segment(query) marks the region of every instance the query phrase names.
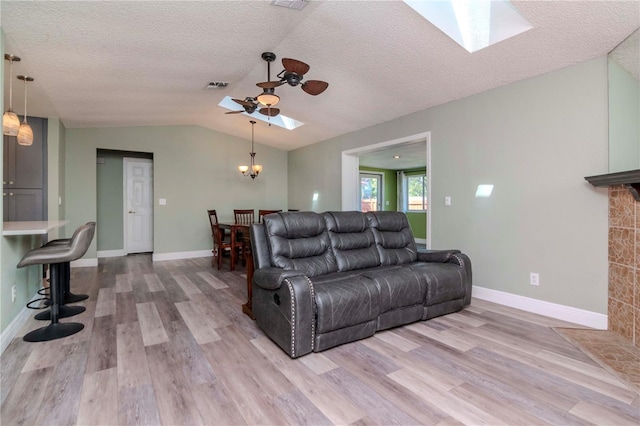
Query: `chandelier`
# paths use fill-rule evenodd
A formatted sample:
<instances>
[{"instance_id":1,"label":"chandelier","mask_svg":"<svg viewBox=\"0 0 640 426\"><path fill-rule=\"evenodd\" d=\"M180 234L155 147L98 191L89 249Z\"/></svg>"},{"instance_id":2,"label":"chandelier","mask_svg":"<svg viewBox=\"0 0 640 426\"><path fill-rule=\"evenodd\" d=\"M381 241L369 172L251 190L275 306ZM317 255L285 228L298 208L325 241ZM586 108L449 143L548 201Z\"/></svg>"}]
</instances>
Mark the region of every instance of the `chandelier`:
<instances>
[{"instance_id":1,"label":"chandelier","mask_svg":"<svg viewBox=\"0 0 640 426\"><path fill-rule=\"evenodd\" d=\"M250 155L251 159L250 160L250 166L242 165L238 167L239 171L241 172L243 176L247 176L255 179L263 169L262 165L255 164L255 157L256 153L254 151L254 126L257 122L253 120L250 120L252 127L251 150Z\"/></svg>"}]
</instances>

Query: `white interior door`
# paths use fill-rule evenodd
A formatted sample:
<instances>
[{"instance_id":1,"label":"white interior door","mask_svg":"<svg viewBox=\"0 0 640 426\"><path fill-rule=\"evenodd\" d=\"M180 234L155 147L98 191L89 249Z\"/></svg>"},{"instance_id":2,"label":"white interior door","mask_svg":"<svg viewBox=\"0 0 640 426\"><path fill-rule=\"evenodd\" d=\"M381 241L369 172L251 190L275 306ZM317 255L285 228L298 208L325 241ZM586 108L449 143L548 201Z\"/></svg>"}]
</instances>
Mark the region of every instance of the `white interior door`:
<instances>
[{"instance_id":1,"label":"white interior door","mask_svg":"<svg viewBox=\"0 0 640 426\"><path fill-rule=\"evenodd\" d=\"M126 253L132 253L153 252L153 164L151 159L124 158L125 184L125 231Z\"/></svg>"},{"instance_id":2,"label":"white interior door","mask_svg":"<svg viewBox=\"0 0 640 426\"><path fill-rule=\"evenodd\" d=\"M382 211L382 193L383 189L382 187L383 183L382 174L376 173L366 173L360 172L360 209L362 212L373 211Z\"/></svg>"}]
</instances>

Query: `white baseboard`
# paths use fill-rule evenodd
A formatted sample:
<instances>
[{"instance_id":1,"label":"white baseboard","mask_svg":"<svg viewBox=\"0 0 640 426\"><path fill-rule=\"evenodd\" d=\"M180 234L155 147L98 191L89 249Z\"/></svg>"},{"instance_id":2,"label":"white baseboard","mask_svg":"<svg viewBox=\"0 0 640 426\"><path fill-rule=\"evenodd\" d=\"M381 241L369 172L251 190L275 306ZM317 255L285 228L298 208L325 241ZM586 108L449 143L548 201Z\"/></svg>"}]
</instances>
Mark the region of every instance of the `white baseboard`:
<instances>
[{"instance_id":1,"label":"white baseboard","mask_svg":"<svg viewBox=\"0 0 640 426\"><path fill-rule=\"evenodd\" d=\"M96 258L88 258L86 259L82 258L71 262L70 265L72 268L81 267L97 267L98 265L98 259Z\"/></svg>"},{"instance_id":2,"label":"white baseboard","mask_svg":"<svg viewBox=\"0 0 640 426\"><path fill-rule=\"evenodd\" d=\"M123 249L119 249L115 250L107 250L97 251L97 258L102 258L117 257L126 256L127 254L125 250Z\"/></svg>"},{"instance_id":3,"label":"white baseboard","mask_svg":"<svg viewBox=\"0 0 640 426\"><path fill-rule=\"evenodd\" d=\"M24 306L22 310L17 314L11 322L0 335L0 356L15 337L34 311ZM41 297L43 297L36 293L30 300L31 301Z\"/></svg>"},{"instance_id":4,"label":"white baseboard","mask_svg":"<svg viewBox=\"0 0 640 426\"><path fill-rule=\"evenodd\" d=\"M525 311L530 312L596 329L606 330L608 325L608 319L607 315L581 309L553 303L482 287L473 286L472 291L472 296L476 298L507 306Z\"/></svg>"},{"instance_id":5,"label":"white baseboard","mask_svg":"<svg viewBox=\"0 0 640 426\"><path fill-rule=\"evenodd\" d=\"M427 244L427 240L425 239L418 238L414 238L415 242L415 243L420 244L425 244L425 245Z\"/></svg>"},{"instance_id":6,"label":"white baseboard","mask_svg":"<svg viewBox=\"0 0 640 426\"><path fill-rule=\"evenodd\" d=\"M173 260L194 258L207 257L213 256L211 250L200 250L198 251L179 252L167 253L154 253L152 256L152 260L155 261Z\"/></svg>"}]
</instances>

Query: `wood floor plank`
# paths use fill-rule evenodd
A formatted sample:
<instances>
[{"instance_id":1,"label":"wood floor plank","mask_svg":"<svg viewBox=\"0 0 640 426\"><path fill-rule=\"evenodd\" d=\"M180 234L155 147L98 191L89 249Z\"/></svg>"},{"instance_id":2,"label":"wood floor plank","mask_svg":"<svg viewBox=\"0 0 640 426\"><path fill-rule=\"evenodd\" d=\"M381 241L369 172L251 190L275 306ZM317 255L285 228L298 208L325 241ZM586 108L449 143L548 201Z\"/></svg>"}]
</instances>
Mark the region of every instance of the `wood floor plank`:
<instances>
[{"instance_id":1,"label":"wood floor plank","mask_svg":"<svg viewBox=\"0 0 640 426\"><path fill-rule=\"evenodd\" d=\"M147 284L150 291L152 292L165 291L165 289L157 275L158 274L152 273L146 273L143 277Z\"/></svg>"},{"instance_id":2,"label":"wood floor plank","mask_svg":"<svg viewBox=\"0 0 640 426\"><path fill-rule=\"evenodd\" d=\"M340 367L321 353L312 353L299 359L304 364L316 374L319 375L338 368Z\"/></svg>"},{"instance_id":3,"label":"wood floor plank","mask_svg":"<svg viewBox=\"0 0 640 426\"><path fill-rule=\"evenodd\" d=\"M92 337L90 341L88 357L86 365L86 372L91 373L102 370L109 369L116 367L117 359L116 321L114 315L97 317L93 321Z\"/></svg>"},{"instance_id":4,"label":"wood floor plank","mask_svg":"<svg viewBox=\"0 0 640 426\"><path fill-rule=\"evenodd\" d=\"M198 272L197 275L213 288L217 290L218 289L228 288L228 285L221 280L210 273L208 272Z\"/></svg>"},{"instance_id":5,"label":"wood floor plank","mask_svg":"<svg viewBox=\"0 0 640 426\"><path fill-rule=\"evenodd\" d=\"M85 371L84 367L87 359L89 342L85 341L67 345L63 345L61 361L54 367L45 392L43 400L39 407L39 412L34 424L45 425L64 425L76 423L78 408Z\"/></svg>"},{"instance_id":6,"label":"wood floor plank","mask_svg":"<svg viewBox=\"0 0 640 426\"><path fill-rule=\"evenodd\" d=\"M453 335L446 330L442 331L435 331L420 322L419 323L415 323L405 326L405 330L409 330L429 338L430 339L437 341L463 352L473 349L475 345L466 340L462 340Z\"/></svg>"},{"instance_id":7,"label":"wood floor plank","mask_svg":"<svg viewBox=\"0 0 640 426\"><path fill-rule=\"evenodd\" d=\"M640 415L640 413L635 417L619 415L620 413L605 406L589 403L581 400L576 406L571 409L570 413L579 417L587 422L600 425L621 425L637 426Z\"/></svg>"},{"instance_id":8,"label":"wood floor plank","mask_svg":"<svg viewBox=\"0 0 640 426\"><path fill-rule=\"evenodd\" d=\"M154 302L149 302L145 303L140 303L136 304L137 313L145 347L156 344L163 343L169 340L162 322L159 316L156 306Z\"/></svg>"},{"instance_id":9,"label":"wood floor plank","mask_svg":"<svg viewBox=\"0 0 640 426\"><path fill-rule=\"evenodd\" d=\"M400 336L388 330L381 332L375 334L374 337L396 347L401 350L407 352L420 347L420 345L410 340Z\"/></svg>"},{"instance_id":10,"label":"wood floor plank","mask_svg":"<svg viewBox=\"0 0 640 426\"><path fill-rule=\"evenodd\" d=\"M131 276L128 274L120 274L116 275L116 292L118 293L127 292L131 292L133 291L131 283Z\"/></svg>"},{"instance_id":11,"label":"wood floor plank","mask_svg":"<svg viewBox=\"0 0 640 426\"><path fill-rule=\"evenodd\" d=\"M115 288L110 287L108 288L101 288L99 291L95 313L95 317L98 317L116 314L116 305Z\"/></svg>"},{"instance_id":12,"label":"wood floor plank","mask_svg":"<svg viewBox=\"0 0 640 426\"><path fill-rule=\"evenodd\" d=\"M98 425L107 423L118 418L118 376L116 367L107 369L86 374L84 378L77 419L77 423L83 425Z\"/></svg>"},{"instance_id":13,"label":"wood floor plank","mask_svg":"<svg viewBox=\"0 0 640 426\"><path fill-rule=\"evenodd\" d=\"M350 402L341 391L330 386L323 378L314 374L304 366L294 361L288 360L283 357L280 349L275 347L271 341L265 338L258 338L251 341L268 359L277 356L281 359L276 365L280 372L295 385L297 389L317 407L329 420L335 424L343 424L352 423L366 416L366 413ZM338 399L335 395L339 395Z\"/></svg>"},{"instance_id":14,"label":"wood floor plank","mask_svg":"<svg viewBox=\"0 0 640 426\"><path fill-rule=\"evenodd\" d=\"M121 293L116 293L116 321L118 324L130 322L134 322L138 321L137 313L136 304L134 296L132 292L123 292Z\"/></svg>"},{"instance_id":15,"label":"wood floor plank","mask_svg":"<svg viewBox=\"0 0 640 426\"><path fill-rule=\"evenodd\" d=\"M11 388L2 404L0 412L0 423L4 424L25 425L29 425L36 424L37 418L41 404L45 398L53 368L48 368L31 370L21 373Z\"/></svg>"},{"instance_id":16,"label":"wood floor plank","mask_svg":"<svg viewBox=\"0 0 640 426\"><path fill-rule=\"evenodd\" d=\"M189 298L196 298L201 297L202 293L198 287L187 277L184 275L173 276L175 280Z\"/></svg>"},{"instance_id":17,"label":"wood floor plank","mask_svg":"<svg viewBox=\"0 0 640 426\"><path fill-rule=\"evenodd\" d=\"M2 405L15 384L26 362L30 356L30 352L34 348L30 342L24 342L21 337L15 337L7 347L2 355L0 359L0 403Z\"/></svg>"},{"instance_id":18,"label":"wood floor plank","mask_svg":"<svg viewBox=\"0 0 640 426\"><path fill-rule=\"evenodd\" d=\"M220 340L220 336L216 333L214 325L209 321L209 317L199 310L198 306L192 302L180 302L175 304L183 319L189 328L194 337L199 344L204 344L219 340Z\"/></svg>"},{"instance_id":19,"label":"wood floor plank","mask_svg":"<svg viewBox=\"0 0 640 426\"><path fill-rule=\"evenodd\" d=\"M491 414L479 409L465 400L445 391L415 375L410 369L402 369L395 372L388 374L388 376L430 403L435 405L439 408L458 420L466 424L503 425L507 424Z\"/></svg>"},{"instance_id":20,"label":"wood floor plank","mask_svg":"<svg viewBox=\"0 0 640 426\"><path fill-rule=\"evenodd\" d=\"M191 393L191 388L186 382L181 370L176 367L166 355L171 351L169 343L160 343L145 347L146 355L161 423L167 425L205 425Z\"/></svg>"},{"instance_id":21,"label":"wood floor plank","mask_svg":"<svg viewBox=\"0 0 640 426\"><path fill-rule=\"evenodd\" d=\"M58 363L62 356L62 348L64 341L62 340L56 340L49 342L39 342L31 343L32 346L31 351L21 371L23 372L36 370L54 366Z\"/></svg>"},{"instance_id":22,"label":"wood floor plank","mask_svg":"<svg viewBox=\"0 0 640 426\"><path fill-rule=\"evenodd\" d=\"M119 387L118 396L118 423L123 426L128 425L146 425L153 426L161 424L156 402L155 396L152 385L150 384L134 387Z\"/></svg>"},{"instance_id":23,"label":"wood floor plank","mask_svg":"<svg viewBox=\"0 0 640 426\"><path fill-rule=\"evenodd\" d=\"M117 324L117 361L118 383L120 391L124 388L136 388L151 384L150 374L144 349L144 344L141 330L138 322Z\"/></svg>"}]
</instances>

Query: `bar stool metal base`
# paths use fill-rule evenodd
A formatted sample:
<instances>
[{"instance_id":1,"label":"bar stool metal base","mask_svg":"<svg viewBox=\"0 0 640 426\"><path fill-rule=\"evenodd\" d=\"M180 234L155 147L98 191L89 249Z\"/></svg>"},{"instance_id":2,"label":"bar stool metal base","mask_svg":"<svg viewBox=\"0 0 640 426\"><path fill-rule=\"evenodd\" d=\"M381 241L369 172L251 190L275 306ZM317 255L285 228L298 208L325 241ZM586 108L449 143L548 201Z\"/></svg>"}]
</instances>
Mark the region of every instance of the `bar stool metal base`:
<instances>
[{"instance_id":1,"label":"bar stool metal base","mask_svg":"<svg viewBox=\"0 0 640 426\"><path fill-rule=\"evenodd\" d=\"M77 315L85 311L87 309L82 306L73 306L59 305L59 314L58 318L67 318L72 316ZM51 310L47 310L38 314L33 317L37 320L51 320Z\"/></svg>"},{"instance_id":2,"label":"bar stool metal base","mask_svg":"<svg viewBox=\"0 0 640 426\"><path fill-rule=\"evenodd\" d=\"M85 294L74 294L70 292L65 292L63 295L63 304L74 303L85 300L89 298L89 296Z\"/></svg>"},{"instance_id":3,"label":"bar stool metal base","mask_svg":"<svg viewBox=\"0 0 640 426\"><path fill-rule=\"evenodd\" d=\"M56 323L31 331L23 337L23 340L29 342L37 342L48 341L69 336L79 332L84 328L84 325L79 323Z\"/></svg>"}]
</instances>

